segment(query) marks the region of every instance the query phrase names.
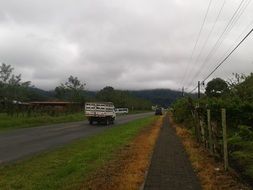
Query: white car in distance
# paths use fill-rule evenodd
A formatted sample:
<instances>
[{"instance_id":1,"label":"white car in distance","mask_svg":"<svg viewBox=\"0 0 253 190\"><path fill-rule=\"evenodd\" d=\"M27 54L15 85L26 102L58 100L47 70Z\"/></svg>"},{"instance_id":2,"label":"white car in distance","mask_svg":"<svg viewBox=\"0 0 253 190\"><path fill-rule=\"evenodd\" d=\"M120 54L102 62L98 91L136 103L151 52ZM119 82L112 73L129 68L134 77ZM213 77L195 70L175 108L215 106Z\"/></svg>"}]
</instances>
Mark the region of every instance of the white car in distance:
<instances>
[{"instance_id":1,"label":"white car in distance","mask_svg":"<svg viewBox=\"0 0 253 190\"><path fill-rule=\"evenodd\" d=\"M115 108L115 113L118 114L128 114L129 112L128 108Z\"/></svg>"}]
</instances>

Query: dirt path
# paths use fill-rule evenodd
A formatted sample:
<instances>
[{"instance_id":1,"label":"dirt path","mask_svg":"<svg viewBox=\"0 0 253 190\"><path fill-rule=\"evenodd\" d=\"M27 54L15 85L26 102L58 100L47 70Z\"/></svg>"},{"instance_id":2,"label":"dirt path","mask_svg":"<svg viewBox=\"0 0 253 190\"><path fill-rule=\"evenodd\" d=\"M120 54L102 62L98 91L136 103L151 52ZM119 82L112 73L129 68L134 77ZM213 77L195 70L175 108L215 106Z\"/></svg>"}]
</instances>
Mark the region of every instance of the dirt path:
<instances>
[{"instance_id":1,"label":"dirt path","mask_svg":"<svg viewBox=\"0 0 253 190\"><path fill-rule=\"evenodd\" d=\"M149 166L150 158L154 146L159 133L162 122L162 116L158 121L151 126L146 128L129 144L116 153L113 160L108 163L105 163L105 165L95 173L86 181L84 183L81 189L98 190L135 190L140 188L143 183L148 166Z\"/></svg>"},{"instance_id":2,"label":"dirt path","mask_svg":"<svg viewBox=\"0 0 253 190\"><path fill-rule=\"evenodd\" d=\"M166 116L158 138L152 158L150 167L148 173L144 188L146 190L191 190L200 190L201 188L200 184L196 175L193 169L186 153L182 144L180 140L176 134L174 129L169 125L169 121L168 116Z\"/></svg>"}]
</instances>

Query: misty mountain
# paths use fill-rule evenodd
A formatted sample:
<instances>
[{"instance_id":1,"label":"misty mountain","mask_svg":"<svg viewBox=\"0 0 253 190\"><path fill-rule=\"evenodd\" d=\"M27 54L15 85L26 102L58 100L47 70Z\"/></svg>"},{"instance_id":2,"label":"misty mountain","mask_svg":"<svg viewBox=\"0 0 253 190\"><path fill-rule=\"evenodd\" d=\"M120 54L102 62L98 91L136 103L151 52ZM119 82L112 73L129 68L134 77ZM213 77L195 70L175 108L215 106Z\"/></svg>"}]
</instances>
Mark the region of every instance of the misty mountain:
<instances>
[{"instance_id":1,"label":"misty mountain","mask_svg":"<svg viewBox=\"0 0 253 190\"><path fill-rule=\"evenodd\" d=\"M154 89L150 90L142 90L130 91L130 93L137 97L149 100L150 101L154 104L159 105L165 107L167 107L171 105L177 98L181 97L181 92L168 89Z\"/></svg>"},{"instance_id":2,"label":"misty mountain","mask_svg":"<svg viewBox=\"0 0 253 190\"><path fill-rule=\"evenodd\" d=\"M55 97L55 92L53 90L49 91L44 90L34 87L29 87L28 90L29 95L28 96L30 101L44 101L53 100L57 99Z\"/></svg>"},{"instance_id":3,"label":"misty mountain","mask_svg":"<svg viewBox=\"0 0 253 190\"><path fill-rule=\"evenodd\" d=\"M168 89L153 89L149 90L142 90L126 91L133 96L143 99L149 100L151 102L155 105L159 105L165 107L167 107L171 105L171 103L181 96L181 92ZM29 91L29 100L32 101L49 101L56 100L55 93L53 90L49 91L44 90L37 88L30 88ZM84 92L87 99L88 100L94 100L97 93L96 91L86 91Z\"/></svg>"}]
</instances>

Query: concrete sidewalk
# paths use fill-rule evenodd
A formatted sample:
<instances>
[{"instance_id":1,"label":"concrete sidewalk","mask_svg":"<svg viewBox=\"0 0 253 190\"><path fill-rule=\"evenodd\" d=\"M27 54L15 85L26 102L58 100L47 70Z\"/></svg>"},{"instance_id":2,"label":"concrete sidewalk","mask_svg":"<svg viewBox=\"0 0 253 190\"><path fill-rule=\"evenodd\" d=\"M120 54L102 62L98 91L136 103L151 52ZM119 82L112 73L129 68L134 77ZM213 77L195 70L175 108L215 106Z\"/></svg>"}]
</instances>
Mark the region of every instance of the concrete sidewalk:
<instances>
[{"instance_id":1,"label":"concrete sidewalk","mask_svg":"<svg viewBox=\"0 0 253 190\"><path fill-rule=\"evenodd\" d=\"M188 158L188 157L180 140L177 136L174 129L169 126L169 120L168 116L165 116L163 123L154 151L152 158L150 167L148 173L144 187L144 190L201 190L201 186Z\"/></svg>"}]
</instances>

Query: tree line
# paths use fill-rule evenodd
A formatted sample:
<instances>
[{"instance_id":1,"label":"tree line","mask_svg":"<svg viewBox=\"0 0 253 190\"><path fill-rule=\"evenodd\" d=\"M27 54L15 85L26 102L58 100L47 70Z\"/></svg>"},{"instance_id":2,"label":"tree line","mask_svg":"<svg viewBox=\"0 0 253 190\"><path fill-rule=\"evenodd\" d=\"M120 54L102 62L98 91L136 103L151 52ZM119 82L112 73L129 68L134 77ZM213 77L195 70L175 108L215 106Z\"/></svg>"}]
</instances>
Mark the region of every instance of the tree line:
<instances>
[{"instance_id":1,"label":"tree line","mask_svg":"<svg viewBox=\"0 0 253 190\"><path fill-rule=\"evenodd\" d=\"M50 91L51 97L43 96L41 92L32 85L31 81L22 81L22 74L14 75L14 68L10 65L3 63L0 66L0 112L5 112L11 115L18 113L22 113L26 112L30 114L33 112L40 113L46 112L47 113L55 113L50 111L51 107L46 107L42 108L37 106L32 108L25 103L32 101L64 101L73 103L73 106L78 106L82 109L85 102L90 101L109 101L114 103L116 107L126 107L130 109L139 110L144 110L151 109L152 104L150 101L135 97L127 91L120 90L116 90L112 87L108 86L95 93L95 96L91 97L88 95L86 89L85 90L86 83L79 80L78 77L72 76L72 75L67 78L66 82L58 85L54 90ZM72 108L68 106L67 110L78 110Z\"/></svg>"},{"instance_id":2,"label":"tree line","mask_svg":"<svg viewBox=\"0 0 253 190\"><path fill-rule=\"evenodd\" d=\"M228 116L231 126L235 127L241 124L252 126L253 124L253 72L247 76L240 74L235 73L233 78L226 81L220 78L215 78L207 83L204 94L201 94L201 99L192 99L190 96L178 99L173 105L175 113L177 117L178 121L182 122L186 121L189 116L191 119L190 106L196 107L197 104L200 109L202 108L204 109L209 108L213 110L219 110L222 108L226 108L228 111ZM220 115L213 115L218 119Z\"/></svg>"}]
</instances>

